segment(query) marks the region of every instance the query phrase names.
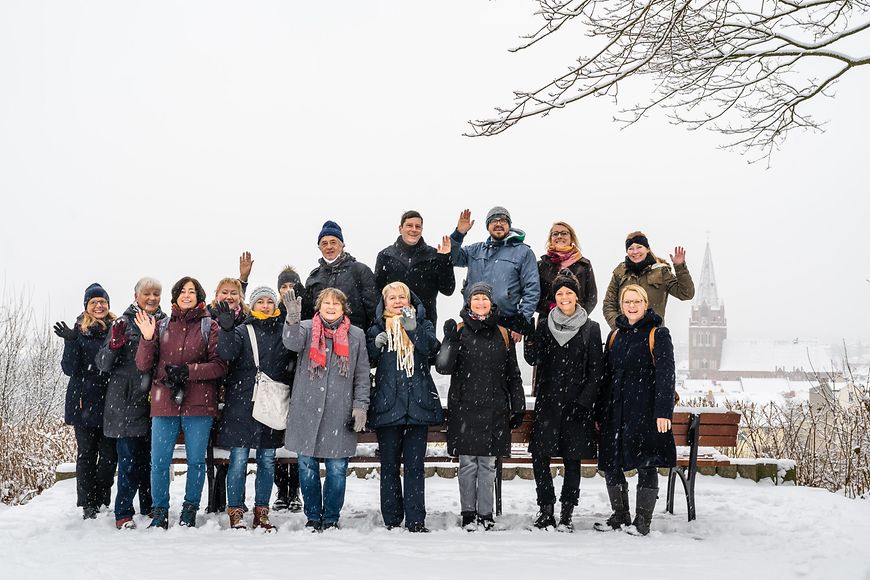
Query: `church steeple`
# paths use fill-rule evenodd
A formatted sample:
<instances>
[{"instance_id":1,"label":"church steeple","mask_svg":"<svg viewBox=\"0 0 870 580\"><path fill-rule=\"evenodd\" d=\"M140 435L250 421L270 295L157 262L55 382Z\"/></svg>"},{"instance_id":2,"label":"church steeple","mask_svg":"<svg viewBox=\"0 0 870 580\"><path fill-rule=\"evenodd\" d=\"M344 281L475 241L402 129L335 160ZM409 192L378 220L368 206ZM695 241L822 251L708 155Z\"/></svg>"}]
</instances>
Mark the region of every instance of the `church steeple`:
<instances>
[{"instance_id":1,"label":"church steeple","mask_svg":"<svg viewBox=\"0 0 870 580\"><path fill-rule=\"evenodd\" d=\"M708 239L706 246L700 279L699 287L693 302L693 306L701 306L705 303L712 309L718 309L721 305L718 295L709 241Z\"/></svg>"}]
</instances>

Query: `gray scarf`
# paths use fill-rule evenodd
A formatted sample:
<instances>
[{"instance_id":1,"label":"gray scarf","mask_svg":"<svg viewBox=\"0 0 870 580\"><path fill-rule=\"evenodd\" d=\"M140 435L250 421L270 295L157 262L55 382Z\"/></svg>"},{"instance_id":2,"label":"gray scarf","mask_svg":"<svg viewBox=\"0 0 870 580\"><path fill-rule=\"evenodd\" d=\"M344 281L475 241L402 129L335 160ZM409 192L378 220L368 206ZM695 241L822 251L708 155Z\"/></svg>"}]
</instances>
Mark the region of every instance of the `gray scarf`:
<instances>
[{"instance_id":1,"label":"gray scarf","mask_svg":"<svg viewBox=\"0 0 870 580\"><path fill-rule=\"evenodd\" d=\"M564 346L574 337L587 320L588 316L585 310L578 303L575 313L570 316L565 315L558 307L554 307L550 312L547 319L548 328L559 345Z\"/></svg>"}]
</instances>

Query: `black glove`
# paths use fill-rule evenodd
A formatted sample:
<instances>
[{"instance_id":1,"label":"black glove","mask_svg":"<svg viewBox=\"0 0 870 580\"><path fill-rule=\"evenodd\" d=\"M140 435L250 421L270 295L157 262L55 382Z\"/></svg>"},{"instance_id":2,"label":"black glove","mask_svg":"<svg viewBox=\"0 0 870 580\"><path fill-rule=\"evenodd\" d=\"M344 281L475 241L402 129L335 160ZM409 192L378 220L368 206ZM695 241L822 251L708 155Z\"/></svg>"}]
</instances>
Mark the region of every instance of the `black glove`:
<instances>
[{"instance_id":1,"label":"black glove","mask_svg":"<svg viewBox=\"0 0 870 580\"><path fill-rule=\"evenodd\" d=\"M185 363L184 365L165 365L166 376L166 382L176 404L180 406L183 402L186 387L189 377L189 371L188 367Z\"/></svg>"},{"instance_id":2,"label":"black glove","mask_svg":"<svg viewBox=\"0 0 870 580\"><path fill-rule=\"evenodd\" d=\"M220 301L214 309L216 313L217 321L221 329L228 332L232 331L235 326L235 313L230 308L229 304L225 301Z\"/></svg>"},{"instance_id":3,"label":"black glove","mask_svg":"<svg viewBox=\"0 0 870 580\"><path fill-rule=\"evenodd\" d=\"M455 320L449 319L445 321L443 329L444 329L444 340L456 340L459 338L460 332L457 328L457 324Z\"/></svg>"},{"instance_id":4,"label":"black glove","mask_svg":"<svg viewBox=\"0 0 870 580\"><path fill-rule=\"evenodd\" d=\"M76 339L76 333L75 329L68 327L66 323L62 321L55 323L53 329L54 333L59 337L65 340L71 341Z\"/></svg>"},{"instance_id":5,"label":"black glove","mask_svg":"<svg viewBox=\"0 0 870 580\"><path fill-rule=\"evenodd\" d=\"M509 424L511 429L517 429L522 425L524 417L524 411L519 411L512 413Z\"/></svg>"}]
</instances>

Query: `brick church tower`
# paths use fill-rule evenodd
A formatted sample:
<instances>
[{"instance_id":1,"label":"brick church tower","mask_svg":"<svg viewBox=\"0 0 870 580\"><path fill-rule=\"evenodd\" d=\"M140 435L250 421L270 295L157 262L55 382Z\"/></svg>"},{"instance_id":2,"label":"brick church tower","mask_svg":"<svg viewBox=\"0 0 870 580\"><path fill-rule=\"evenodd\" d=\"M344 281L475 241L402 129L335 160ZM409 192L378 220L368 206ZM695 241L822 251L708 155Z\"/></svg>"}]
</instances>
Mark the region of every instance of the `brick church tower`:
<instances>
[{"instance_id":1,"label":"brick church tower","mask_svg":"<svg viewBox=\"0 0 870 580\"><path fill-rule=\"evenodd\" d=\"M698 291L693 301L689 330L689 378L694 379L715 378L721 364L724 341L727 335L727 324L724 303L719 300L709 242L709 241L707 241Z\"/></svg>"}]
</instances>

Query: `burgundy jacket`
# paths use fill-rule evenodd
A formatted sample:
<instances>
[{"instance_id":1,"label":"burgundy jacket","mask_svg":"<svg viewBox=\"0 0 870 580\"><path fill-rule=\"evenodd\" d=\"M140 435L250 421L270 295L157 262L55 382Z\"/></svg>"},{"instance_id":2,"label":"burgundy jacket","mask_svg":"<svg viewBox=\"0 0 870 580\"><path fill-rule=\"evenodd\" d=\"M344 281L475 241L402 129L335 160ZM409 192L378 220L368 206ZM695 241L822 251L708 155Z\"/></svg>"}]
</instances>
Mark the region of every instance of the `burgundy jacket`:
<instances>
[{"instance_id":1,"label":"burgundy jacket","mask_svg":"<svg viewBox=\"0 0 870 580\"><path fill-rule=\"evenodd\" d=\"M152 340L140 340L136 356L136 366L141 372L153 371L151 394L151 416L217 416L217 385L228 369L226 363L218 357L216 352L218 340L219 327L216 321L212 320L207 344L203 344L201 319L208 315L205 304L201 303L189 310L183 311L174 304L167 328L160 337L159 325ZM189 380L181 407L172 400L169 389L164 385L166 376L165 365L175 365L188 364Z\"/></svg>"}]
</instances>

